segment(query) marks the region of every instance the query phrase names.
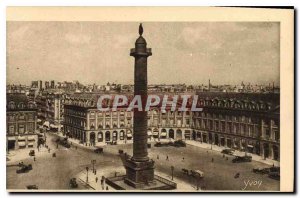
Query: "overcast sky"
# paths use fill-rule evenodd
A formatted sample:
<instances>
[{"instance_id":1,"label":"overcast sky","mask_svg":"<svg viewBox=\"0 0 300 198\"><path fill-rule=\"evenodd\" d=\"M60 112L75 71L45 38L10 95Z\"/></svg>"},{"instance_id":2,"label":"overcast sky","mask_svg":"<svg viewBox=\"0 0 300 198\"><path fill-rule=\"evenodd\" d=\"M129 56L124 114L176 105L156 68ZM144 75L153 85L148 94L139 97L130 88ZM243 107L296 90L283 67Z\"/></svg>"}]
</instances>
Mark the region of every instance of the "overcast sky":
<instances>
[{"instance_id":1,"label":"overcast sky","mask_svg":"<svg viewBox=\"0 0 300 198\"><path fill-rule=\"evenodd\" d=\"M207 84L210 77L212 84L239 84L243 81L248 84L268 84L274 82L279 86L279 23L252 22L242 23L223 22L163 23L148 22L143 24L144 28L144 37L147 41L148 47L152 48L153 55L148 58L148 84L168 83ZM129 56L129 52L138 36L138 23L132 22L128 23L108 22L7 22L7 83L22 84L29 84L33 80L44 80L69 81L78 80L85 84L104 84L108 82L113 82L125 84L133 84L134 58Z\"/></svg>"}]
</instances>

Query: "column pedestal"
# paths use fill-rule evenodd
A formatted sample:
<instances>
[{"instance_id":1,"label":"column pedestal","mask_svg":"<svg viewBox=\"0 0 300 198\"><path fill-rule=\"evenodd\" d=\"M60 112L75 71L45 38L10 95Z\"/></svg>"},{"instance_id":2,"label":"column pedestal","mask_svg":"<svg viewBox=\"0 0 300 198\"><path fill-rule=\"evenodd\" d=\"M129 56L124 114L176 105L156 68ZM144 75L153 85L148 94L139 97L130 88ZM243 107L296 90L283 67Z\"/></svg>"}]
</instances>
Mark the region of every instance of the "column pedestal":
<instances>
[{"instance_id":1,"label":"column pedestal","mask_svg":"<svg viewBox=\"0 0 300 198\"><path fill-rule=\"evenodd\" d=\"M126 171L126 176L124 180L125 183L135 188L143 188L143 186L153 185L154 181L154 161L150 160L143 162L139 162L135 161L131 158L126 160L124 164Z\"/></svg>"}]
</instances>

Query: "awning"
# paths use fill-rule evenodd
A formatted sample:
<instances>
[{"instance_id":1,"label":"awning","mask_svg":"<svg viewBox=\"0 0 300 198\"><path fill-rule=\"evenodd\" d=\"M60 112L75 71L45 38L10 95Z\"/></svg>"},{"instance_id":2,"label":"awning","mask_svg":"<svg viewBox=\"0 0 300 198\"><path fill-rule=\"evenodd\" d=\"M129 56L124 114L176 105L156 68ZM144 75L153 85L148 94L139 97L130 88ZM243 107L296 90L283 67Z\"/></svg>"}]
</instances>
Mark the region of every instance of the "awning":
<instances>
[{"instance_id":1,"label":"awning","mask_svg":"<svg viewBox=\"0 0 300 198\"><path fill-rule=\"evenodd\" d=\"M50 127L53 128L58 128L58 126L53 124L50 124Z\"/></svg>"},{"instance_id":2,"label":"awning","mask_svg":"<svg viewBox=\"0 0 300 198\"><path fill-rule=\"evenodd\" d=\"M152 132L151 131L147 131L148 136L152 136Z\"/></svg>"},{"instance_id":3,"label":"awning","mask_svg":"<svg viewBox=\"0 0 300 198\"><path fill-rule=\"evenodd\" d=\"M158 135L159 133L160 132L155 132L157 131L153 132L153 135Z\"/></svg>"},{"instance_id":4,"label":"awning","mask_svg":"<svg viewBox=\"0 0 300 198\"><path fill-rule=\"evenodd\" d=\"M132 137L132 134L131 133L127 133L127 137Z\"/></svg>"},{"instance_id":5,"label":"awning","mask_svg":"<svg viewBox=\"0 0 300 198\"><path fill-rule=\"evenodd\" d=\"M21 146L26 146L25 142L18 142L18 145Z\"/></svg>"},{"instance_id":6,"label":"awning","mask_svg":"<svg viewBox=\"0 0 300 198\"><path fill-rule=\"evenodd\" d=\"M33 146L35 144L31 142L32 143L28 143L28 146Z\"/></svg>"},{"instance_id":7,"label":"awning","mask_svg":"<svg viewBox=\"0 0 300 198\"><path fill-rule=\"evenodd\" d=\"M42 120L41 119L37 119L37 122L42 122Z\"/></svg>"},{"instance_id":8,"label":"awning","mask_svg":"<svg viewBox=\"0 0 300 198\"><path fill-rule=\"evenodd\" d=\"M16 140L16 138L14 137L8 137L8 140Z\"/></svg>"},{"instance_id":9,"label":"awning","mask_svg":"<svg viewBox=\"0 0 300 198\"><path fill-rule=\"evenodd\" d=\"M18 139L18 141L23 140L25 140L25 137L21 136L19 136Z\"/></svg>"},{"instance_id":10,"label":"awning","mask_svg":"<svg viewBox=\"0 0 300 198\"><path fill-rule=\"evenodd\" d=\"M167 136L167 132L161 132L161 135L159 136Z\"/></svg>"},{"instance_id":11,"label":"awning","mask_svg":"<svg viewBox=\"0 0 300 198\"><path fill-rule=\"evenodd\" d=\"M28 136L28 138L26 139L33 141L31 140L35 140L35 137L33 136Z\"/></svg>"},{"instance_id":12,"label":"awning","mask_svg":"<svg viewBox=\"0 0 300 198\"><path fill-rule=\"evenodd\" d=\"M253 148L253 145L247 145L247 147L252 148Z\"/></svg>"}]
</instances>

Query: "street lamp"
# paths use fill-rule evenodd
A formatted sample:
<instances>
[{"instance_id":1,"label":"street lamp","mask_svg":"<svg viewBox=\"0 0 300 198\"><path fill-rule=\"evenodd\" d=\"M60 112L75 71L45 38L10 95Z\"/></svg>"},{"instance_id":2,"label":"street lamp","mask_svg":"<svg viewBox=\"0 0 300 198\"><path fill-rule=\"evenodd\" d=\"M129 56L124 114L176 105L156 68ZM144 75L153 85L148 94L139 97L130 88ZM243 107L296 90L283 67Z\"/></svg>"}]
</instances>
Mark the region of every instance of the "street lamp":
<instances>
[{"instance_id":1,"label":"street lamp","mask_svg":"<svg viewBox=\"0 0 300 198\"><path fill-rule=\"evenodd\" d=\"M93 172L94 174L95 170L94 166L96 162L96 160L91 160L91 162L93 166Z\"/></svg>"},{"instance_id":2,"label":"street lamp","mask_svg":"<svg viewBox=\"0 0 300 198\"><path fill-rule=\"evenodd\" d=\"M172 179L173 181L174 170L174 166L171 166L171 169Z\"/></svg>"},{"instance_id":3,"label":"street lamp","mask_svg":"<svg viewBox=\"0 0 300 198\"><path fill-rule=\"evenodd\" d=\"M89 167L86 167L87 175L86 179L86 183L88 183L88 173Z\"/></svg>"}]
</instances>

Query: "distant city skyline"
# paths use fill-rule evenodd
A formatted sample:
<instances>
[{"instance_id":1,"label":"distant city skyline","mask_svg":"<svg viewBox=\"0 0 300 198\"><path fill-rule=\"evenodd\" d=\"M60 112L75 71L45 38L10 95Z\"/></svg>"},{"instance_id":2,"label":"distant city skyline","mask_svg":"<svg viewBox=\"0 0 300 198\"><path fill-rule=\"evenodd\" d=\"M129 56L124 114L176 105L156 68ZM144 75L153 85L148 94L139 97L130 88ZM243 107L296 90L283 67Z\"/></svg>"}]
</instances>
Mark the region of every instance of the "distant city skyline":
<instances>
[{"instance_id":1,"label":"distant city skyline","mask_svg":"<svg viewBox=\"0 0 300 198\"><path fill-rule=\"evenodd\" d=\"M253 85L258 84L267 85L274 82L277 87L279 83L279 22L180 22L172 23L165 22L161 23L148 22L144 23L144 36L148 43L148 47L152 48L153 54L148 60L148 84L180 84L195 85L208 84L208 79L211 79L211 85L238 85L243 81L246 86L249 82ZM7 84L23 84L30 85L32 80L39 80L48 81L53 80L62 82L77 80L85 85L94 84L102 85L108 82L120 84L133 84L133 58L129 56L129 50L134 47L135 40L138 36L137 28L139 23L132 22L28 22L7 22Z\"/></svg>"}]
</instances>

